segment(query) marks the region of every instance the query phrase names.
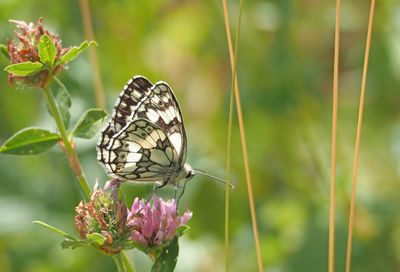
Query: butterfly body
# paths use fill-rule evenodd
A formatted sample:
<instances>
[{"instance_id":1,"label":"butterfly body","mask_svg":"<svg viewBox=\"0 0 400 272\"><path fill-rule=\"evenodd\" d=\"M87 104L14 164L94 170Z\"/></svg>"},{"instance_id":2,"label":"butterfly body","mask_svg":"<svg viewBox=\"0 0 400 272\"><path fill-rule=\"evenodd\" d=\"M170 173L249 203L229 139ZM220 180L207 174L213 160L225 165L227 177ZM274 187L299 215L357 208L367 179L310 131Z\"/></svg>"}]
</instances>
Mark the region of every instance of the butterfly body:
<instances>
[{"instance_id":1,"label":"butterfly body","mask_svg":"<svg viewBox=\"0 0 400 272\"><path fill-rule=\"evenodd\" d=\"M180 181L190 179L195 173L191 166L186 163L186 157L187 141L181 112L176 98L168 84L161 81L153 85L145 78L141 76L135 76L126 84L115 105L113 114L107 126L103 131L97 147L99 161L106 169L110 176L123 180L128 180L136 182L151 182L161 184L162 186L170 184L175 185Z\"/></svg>"}]
</instances>

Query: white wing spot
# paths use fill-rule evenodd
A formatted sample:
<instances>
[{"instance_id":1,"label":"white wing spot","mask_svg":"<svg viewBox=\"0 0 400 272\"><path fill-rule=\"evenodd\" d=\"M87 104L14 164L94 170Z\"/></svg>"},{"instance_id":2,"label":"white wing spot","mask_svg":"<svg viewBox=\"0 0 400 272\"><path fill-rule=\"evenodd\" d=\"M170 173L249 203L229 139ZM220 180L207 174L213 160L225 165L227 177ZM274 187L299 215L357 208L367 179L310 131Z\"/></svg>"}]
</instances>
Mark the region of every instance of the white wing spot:
<instances>
[{"instance_id":1,"label":"white wing spot","mask_svg":"<svg viewBox=\"0 0 400 272\"><path fill-rule=\"evenodd\" d=\"M150 120L151 121L154 123L156 123L158 120L160 116L152 109L149 109L146 114L147 114L147 116Z\"/></svg>"},{"instance_id":2,"label":"white wing spot","mask_svg":"<svg viewBox=\"0 0 400 272\"><path fill-rule=\"evenodd\" d=\"M139 91L135 90L132 92L132 95L136 98L140 98L141 97L141 93Z\"/></svg>"},{"instance_id":3,"label":"white wing spot","mask_svg":"<svg viewBox=\"0 0 400 272\"><path fill-rule=\"evenodd\" d=\"M117 159L117 154L116 156L115 152L111 151L109 153L109 160L108 161L110 162L114 160L116 157Z\"/></svg>"},{"instance_id":4,"label":"white wing spot","mask_svg":"<svg viewBox=\"0 0 400 272\"><path fill-rule=\"evenodd\" d=\"M137 152L141 147L140 145L135 142L125 142L124 145L124 149L129 152Z\"/></svg>"},{"instance_id":5,"label":"white wing spot","mask_svg":"<svg viewBox=\"0 0 400 272\"><path fill-rule=\"evenodd\" d=\"M178 154L180 154L180 153L182 146L181 134L179 133L173 133L173 134L169 136L169 138L174 147Z\"/></svg>"},{"instance_id":6,"label":"white wing spot","mask_svg":"<svg viewBox=\"0 0 400 272\"><path fill-rule=\"evenodd\" d=\"M139 153L135 153L131 152L133 153L129 153L126 159L127 162L136 162L140 160L142 156L143 155Z\"/></svg>"}]
</instances>

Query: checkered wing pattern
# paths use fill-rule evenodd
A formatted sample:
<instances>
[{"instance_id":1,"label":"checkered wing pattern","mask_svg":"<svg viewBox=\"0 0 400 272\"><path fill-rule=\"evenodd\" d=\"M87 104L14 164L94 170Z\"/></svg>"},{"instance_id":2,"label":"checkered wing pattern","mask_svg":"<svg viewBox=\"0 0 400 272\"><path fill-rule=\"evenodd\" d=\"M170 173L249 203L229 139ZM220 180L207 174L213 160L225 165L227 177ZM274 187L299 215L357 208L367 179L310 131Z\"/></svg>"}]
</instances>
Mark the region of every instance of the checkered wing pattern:
<instances>
[{"instance_id":1,"label":"checkered wing pattern","mask_svg":"<svg viewBox=\"0 0 400 272\"><path fill-rule=\"evenodd\" d=\"M157 182L164 182L183 167L186 159L186 152L187 144L182 115L176 99L170 87L164 82L159 82L153 85L145 78L141 76L137 76L128 81L116 102L112 116L107 126L103 131L98 146L98 159L105 167L110 175L127 180Z\"/></svg>"}]
</instances>

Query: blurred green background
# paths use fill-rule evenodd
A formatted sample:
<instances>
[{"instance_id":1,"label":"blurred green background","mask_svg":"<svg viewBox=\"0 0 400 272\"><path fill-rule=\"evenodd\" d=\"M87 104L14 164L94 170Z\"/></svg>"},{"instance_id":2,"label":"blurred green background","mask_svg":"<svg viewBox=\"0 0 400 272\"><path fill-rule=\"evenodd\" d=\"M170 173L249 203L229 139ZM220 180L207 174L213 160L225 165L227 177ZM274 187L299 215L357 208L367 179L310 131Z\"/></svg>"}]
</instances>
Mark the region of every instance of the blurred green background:
<instances>
[{"instance_id":1,"label":"blurred green background","mask_svg":"<svg viewBox=\"0 0 400 272\"><path fill-rule=\"evenodd\" d=\"M238 59L238 72L264 268L268 271L327 271L331 129L331 114L335 1L255 1L245 1ZM142 74L154 83L159 80L167 81L175 92L182 108L188 136L188 163L221 177L225 175L227 128L230 84L230 69L221 1L133 1L127 0L113 1L97 0L90 3L102 76L109 113L124 84L134 75ZM392 0L382 0L377 3L367 84L359 166L352 262L352 271L400 271L400 72L400 3ZM63 153L58 146L47 153L36 156L0 156L0 271L116 271L113 261L88 248L63 251L60 246L61 237L30 222L40 220L77 235L73 222L74 208L83 197ZM336 271L343 271L346 251L348 215L356 127L369 6L369 1L350 0L342 1L337 166L336 237ZM176 271L224 271L224 186L202 177L196 177L188 184L182 203L194 212L193 219L189 223L191 229L180 241L180 254ZM8 19L23 20L36 23L42 15L45 28L60 35L64 46L77 45L85 39L78 1L2 0L0 4L0 42L13 38L14 25ZM238 128L235 114L232 144L232 181L237 187L231 194L230 239L230 271L257 271L256 259ZM27 126L37 126L55 130L55 124L48 114L42 94L36 90L17 90L8 86L6 72L0 74L0 143ZM89 107L95 107L91 69L86 52L59 76L71 93L73 122ZM77 141L77 150L87 176L92 186L98 177L102 185L107 179L96 159L97 136L91 141ZM148 271L151 264L147 256L132 250L137 271ZM143 185L128 185L131 199L150 192L151 187ZM232 25L236 25L239 2L235 0L228 3ZM9 61L0 55L0 67L5 67ZM169 189L158 193L171 196Z\"/></svg>"}]
</instances>

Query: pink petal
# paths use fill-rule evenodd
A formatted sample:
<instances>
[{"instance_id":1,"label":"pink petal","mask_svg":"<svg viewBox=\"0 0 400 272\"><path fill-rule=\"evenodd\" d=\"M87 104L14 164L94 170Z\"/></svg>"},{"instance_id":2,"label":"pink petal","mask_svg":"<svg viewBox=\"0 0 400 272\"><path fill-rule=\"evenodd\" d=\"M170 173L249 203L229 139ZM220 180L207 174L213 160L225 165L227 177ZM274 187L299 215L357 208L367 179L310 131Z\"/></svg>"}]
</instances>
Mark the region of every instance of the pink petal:
<instances>
[{"instance_id":1,"label":"pink petal","mask_svg":"<svg viewBox=\"0 0 400 272\"><path fill-rule=\"evenodd\" d=\"M163 239L164 233L160 231L158 231L154 239L154 243L159 246L160 245L163 243Z\"/></svg>"},{"instance_id":2,"label":"pink petal","mask_svg":"<svg viewBox=\"0 0 400 272\"><path fill-rule=\"evenodd\" d=\"M135 230L133 230L130 239L131 240L135 242L141 243L147 246L148 246L148 242L147 241L140 232L139 232Z\"/></svg>"},{"instance_id":3,"label":"pink petal","mask_svg":"<svg viewBox=\"0 0 400 272\"><path fill-rule=\"evenodd\" d=\"M182 215L181 220L181 221L179 225L180 226L185 225L192 217L193 214L192 211L187 211Z\"/></svg>"}]
</instances>

